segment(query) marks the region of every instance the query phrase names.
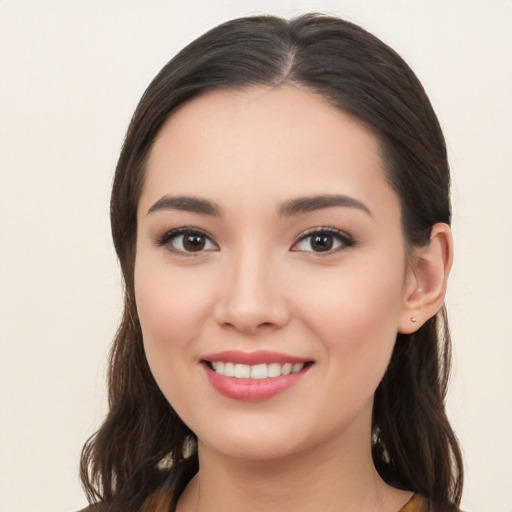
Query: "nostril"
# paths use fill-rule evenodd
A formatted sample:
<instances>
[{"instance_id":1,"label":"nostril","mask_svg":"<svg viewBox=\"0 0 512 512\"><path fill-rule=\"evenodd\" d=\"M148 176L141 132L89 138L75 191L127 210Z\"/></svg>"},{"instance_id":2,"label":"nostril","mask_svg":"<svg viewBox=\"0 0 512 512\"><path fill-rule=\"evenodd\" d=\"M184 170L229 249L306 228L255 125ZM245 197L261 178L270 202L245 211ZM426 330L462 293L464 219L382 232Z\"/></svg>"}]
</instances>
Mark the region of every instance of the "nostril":
<instances>
[{"instance_id":1,"label":"nostril","mask_svg":"<svg viewBox=\"0 0 512 512\"><path fill-rule=\"evenodd\" d=\"M214 313L214 318L217 324L226 329L234 329L243 332L251 333L266 332L286 325L290 317L288 309L284 302L278 303L273 303L269 300L249 298L244 299L236 294L226 292L226 295L219 300L215 306Z\"/></svg>"},{"instance_id":2,"label":"nostril","mask_svg":"<svg viewBox=\"0 0 512 512\"><path fill-rule=\"evenodd\" d=\"M255 333L269 331L275 329L277 326L277 324L270 322L264 322L253 324L252 326L249 324L244 324L240 322L224 322L222 325L224 328L237 330L249 333Z\"/></svg>"}]
</instances>

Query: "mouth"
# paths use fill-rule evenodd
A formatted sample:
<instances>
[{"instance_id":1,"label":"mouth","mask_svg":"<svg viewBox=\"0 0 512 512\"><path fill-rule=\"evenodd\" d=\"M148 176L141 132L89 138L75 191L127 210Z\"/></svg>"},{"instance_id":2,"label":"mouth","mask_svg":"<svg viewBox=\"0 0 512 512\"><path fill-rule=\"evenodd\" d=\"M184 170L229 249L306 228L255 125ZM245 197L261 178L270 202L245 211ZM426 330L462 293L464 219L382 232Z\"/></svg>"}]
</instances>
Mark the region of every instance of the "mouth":
<instances>
[{"instance_id":1,"label":"mouth","mask_svg":"<svg viewBox=\"0 0 512 512\"><path fill-rule=\"evenodd\" d=\"M218 374L226 377L230 377L238 379L246 379L257 380L270 379L297 373L314 363L310 361L298 363L287 362L282 364L277 362L271 363L264 363L253 365L221 361L204 361L207 366L213 371Z\"/></svg>"},{"instance_id":2,"label":"mouth","mask_svg":"<svg viewBox=\"0 0 512 512\"><path fill-rule=\"evenodd\" d=\"M298 384L313 365L314 361L278 353L263 351L253 352L227 351L220 353L207 355L201 362L210 383L216 391L229 398L235 400L256 401L269 399Z\"/></svg>"}]
</instances>

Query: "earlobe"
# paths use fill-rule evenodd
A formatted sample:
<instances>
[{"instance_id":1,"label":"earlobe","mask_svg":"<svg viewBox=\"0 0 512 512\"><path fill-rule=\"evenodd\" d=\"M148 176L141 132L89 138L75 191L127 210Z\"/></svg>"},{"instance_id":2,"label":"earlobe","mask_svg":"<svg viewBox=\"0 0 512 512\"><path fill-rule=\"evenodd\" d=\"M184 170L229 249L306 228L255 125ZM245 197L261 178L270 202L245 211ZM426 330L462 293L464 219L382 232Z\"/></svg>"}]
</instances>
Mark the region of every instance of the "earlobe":
<instances>
[{"instance_id":1,"label":"earlobe","mask_svg":"<svg viewBox=\"0 0 512 512\"><path fill-rule=\"evenodd\" d=\"M430 241L427 246L414 248L414 252L411 259L407 286L405 292L402 306L398 320L398 329L400 333L408 334L416 331L430 318L434 316L440 308L445 296L447 280L451 269L453 258L453 241L450 227L444 223L439 223L434 225L431 231Z\"/></svg>"}]
</instances>

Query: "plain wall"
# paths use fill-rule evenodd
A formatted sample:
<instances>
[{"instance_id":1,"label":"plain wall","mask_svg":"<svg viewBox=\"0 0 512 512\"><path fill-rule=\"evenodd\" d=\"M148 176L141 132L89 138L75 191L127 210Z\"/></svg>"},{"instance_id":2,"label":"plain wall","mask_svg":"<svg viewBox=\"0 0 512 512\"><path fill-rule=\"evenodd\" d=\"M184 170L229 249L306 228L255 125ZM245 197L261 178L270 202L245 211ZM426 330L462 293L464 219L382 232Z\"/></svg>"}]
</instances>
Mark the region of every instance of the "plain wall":
<instances>
[{"instance_id":1,"label":"plain wall","mask_svg":"<svg viewBox=\"0 0 512 512\"><path fill-rule=\"evenodd\" d=\"M104 380L107 352L121 312L120 278L110 239L108 215L109 190L116 158L131 114L146 85L176 51L209 28L231 17L262 12L287 16L313 10L334 13L364 26L393 47L412 65L428 92L446 134L452 167L456 260L447 300L455 345L455 365L448 409L464 450L468 470L463 504L467 511L511 512L512 352L512 179L510 149L512 141L512 2L508 0L265 1L155 0L0 0L0 479L0 510L7 512L70 512L86 505L77 476L80 447L99 424L107 408Z\"/></svg>"}]
</instances>

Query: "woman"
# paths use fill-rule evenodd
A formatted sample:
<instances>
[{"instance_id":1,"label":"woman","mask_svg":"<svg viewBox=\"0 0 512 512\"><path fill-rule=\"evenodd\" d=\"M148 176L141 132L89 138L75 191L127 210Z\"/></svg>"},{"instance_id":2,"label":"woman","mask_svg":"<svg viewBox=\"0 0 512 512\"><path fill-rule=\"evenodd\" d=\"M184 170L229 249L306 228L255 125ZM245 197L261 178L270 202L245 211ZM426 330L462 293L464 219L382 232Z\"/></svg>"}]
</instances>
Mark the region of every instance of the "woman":
<instances>
[{"instance_id":1,"label":"woman","mask_svg":"<svg viewBox=\"0 0 512 512\"><path fill-rule=\"evenodd\" d=\"M133 117L116 170L111 205L113 237L126 285L124 316L113 346L109 376L110 410L104 424L83 449L82 478L90 501L105 511L346 510L396 512L457 510L463 486L460 450L443 408L451 354L443 300L453 252L450 230L449 173L443 134L427 97L415 75L396 53L360 27L329 16L307 15L288 21L273 17L253 17L226 22L191 43L162 69L145 93Z\"/></svg>"}]
</instances>

